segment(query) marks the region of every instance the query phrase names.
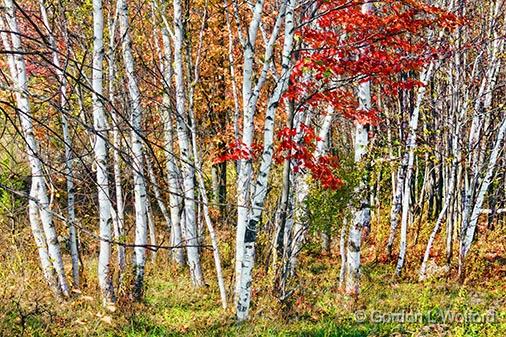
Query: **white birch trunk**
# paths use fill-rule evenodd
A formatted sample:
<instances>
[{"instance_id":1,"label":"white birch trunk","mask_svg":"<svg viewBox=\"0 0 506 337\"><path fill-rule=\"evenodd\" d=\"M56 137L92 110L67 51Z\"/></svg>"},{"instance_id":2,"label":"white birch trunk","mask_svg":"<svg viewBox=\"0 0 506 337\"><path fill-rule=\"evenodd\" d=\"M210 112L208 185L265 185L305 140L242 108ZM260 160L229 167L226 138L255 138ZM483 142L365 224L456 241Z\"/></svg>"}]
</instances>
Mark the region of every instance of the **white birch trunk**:
<instances>
[{"instance_id":1,"label":"white birch trunk","mask_svg":"<svg viewBox=\"0 0 506 337\"><path fill-rule=\"evenodd\" d=\"M169 94L171 90L170 84L172 83L172 69L171 64L172 56L171 47L168 29L164 25L161 30L162 34L163 48L162 71L164 82L163 84L164 88L162 105L164 124L164 136L166 156L166 167L167 181L169 189L169 205L171 221L171 244L175 246L182 246L181 216L182 202L182 191L180 187L181 174L177 164L173 146L174 138L174 134L172 118L172 108ZM176 263L181 266L185 265L184 249L182 248L176 248L172 251L172 255Z\"/></svg>"},{"instance_id":2,"label":"white birch trunk","mask_svg":"<svg viewBox=\"0 0 506 337\"><path fill-rule=\"evenodd\" d=\"M466 180L464 196L464 208L462 218L462 224L466 226L469 222L469 217L472 211L473 203L478 185L479 175L481 170L483 155L482 147L480 143L480 139L485 121L484 111L488 108L483 102L484 97L489 96L489 93L493 91L492 85L495 84L495 77L496 71L500 66L500 58L496 58L500 52L505 42L497 44L494 41L490 47L490 62L485 75L482 79L475 101L471 126L469 133L467 166L469 167L470 173ZM499 38L497 42L502 42ZM462 240L461 242L461 250L462 248ZM491 99L486 102L491 102Z\"/></svg>"},{"instance_id":3,"label":"white birch trunk","mask_svg":"<svg viewBox=\"0 0 506 337\"><path fill-rule=\"evenodd\" d=\"M404 183L402 210L401 223L400 244L399 255L396 267L396 275L400 276L403 267L405 262L407 243L408 217L410 209L411 189L411 182L413 174L416 145L416 135L421 107L426 90L426 86L432 75L433 70L435 66L432 61L421 74L420 79L423 84L418 90L414 110L409 123L409 131L407 143L408 151L408 164L406 170L406 175Z\"/></svg>"},{"instance_id":4,"label":"white birch trunk","mask_svg":"<svg viewBox=\"0 0 506 337\"><path fill-rule=\"evenodd\" d=\"M346 264L346 285L345 290L347 294L357 295L359 292L361 242L362 230L370 221L370 212L367 197L362 195L365 189L364 182L361 182L357 190L361 199L360 204L358 209L353 210L352 221L348 234L348 238ZM357 123L355 126L355 162L359 163L367 152L368 138L368 131L366 126ZM363 108L367 106L370 110L370 81L360 85L359 90L359 94L360 104Z\"/></svg>"},{"instance_id":5,"label":"white birch trunk","mask_svg":"<svg viewBox=\"0 0 506 337\"><path fill-rule=\"evenodd\" d=\"M480 132L484 123L484 118L488 116L488 111L492 102L492 94L495 88L497 80L497 76L501 65L501 59L499 56L504 48L505 43L503 39L498 38L496 30L494 30L489 48L489 64L485 75L482 80L475 103L473 116L469 139L468 150L468 164L470 167L471 177L466 180L465 188L464 209L462 217L462 231L459 250L459 276L464 277L464 266L465 258L470 248L474 235L477 220L486 191L483 191L484 184L489 186L491 177L488 177L489 171L491 175L496 164L492 162L495 148L500 139L504 121L499 129L496 142L490 156L485 176L482 180L480 190L476 196L476 191L479 186L479 177L484 156L484 152L479 143L480 137ZM491 26L496 21L500 11L502 1L497 1L495 6L491 9L490 22Z\"/></svg>"},{"instance_id":6,"label":"white birch trunk","mask_svg":"<svg viewBox=\"0 0 506 337\"><path fill-rule=\"evenodd\" d=\"M290 246L290 253L288 257L286 271L287 277L292 277L295 273L298 259L298 255L302 248L305 239L305 235L308 227L307 220L307 214L305 205L305 201L309 191L309 186L307 182L307 175L303 174L298 174L295 178L295 193L293 223Z\"/></svg>"},{"instance_id":7,"label":"white birch trunk","mask_svg":"<svg viewBox=\"0 0 506 337\"><path fill-rule=\"evenodd\" d=\"M236 241L235 264L235 287L234 296L237 309L238 318L247 317L247 311L249 308L249 298L245 298L245 302L241 304L240 296L244 283L242 274L243 270L243 263L246 270L253 267L253 261L244 261L244 254L247 249L250 257L253 253L251 245L247 248L245 246L245 237L248 225L248 217L250 201L249 199L252 176L252 162L250 158L244 158L239 161L239 171L237 181L237 218ZM243 46L244 50L243 63L243 84L242 88L243 102L243 125L242 144L247 150L251 150L254 129L253 120L254 111L251 105L253 98L253 76L254 48L263 10L264 0L258 0L255 5L252 18L248 30L247 39ZM253 241L254 239L249 231L248 241ZM248 294L250 289L245 289Z\"/></svg>"},{"instance_id":8,"label":"white birch trunk","mask_svg":"<svg viewBox=\"0 0 506 337\"><path fill-rule=\"evenodd\" d=\"M362 195L365 191L365 183L363 180L359 185L357 189L360 199L361 197L359 208L352 211L352 221L348 236L346 278L346 284L345 291L349 294L357 295L359 291L360 265L360 257L362 228L369 226L370 220L370 212L368 198ZM360 163L367 152L368 142L368 127L359 123L355 123L355 136L354 143L355 163ZM359 84L358 91L359 109L368 111L372 108L370 81ZM372 3L364 3L361 9L362 13L367 14L372 10Z\"/></svg>"},{"instance_id":9,"label":"white birch trunk","mask_svg":"<svg viewBox=\"0 0 506 337\"><path fill-rule=\"evenodd\" d=\"M281 96L286 89L291 71L291 54L293 46L294 25L294 11L296 0L289 0L286 7L285 20L285 31L282 55L282 75L268 101L264 130L264 146L258 175L253 191L249 191L252 177L252 165L251 160L241 160L238 181L238 215L236 245L236 283L235 292L236 314L238 321L247 320L251 297L252 273L254 264L256 233L256 226L260 220L267 191L267 185L270 168L272 164L274 128L274 118ZM252 96L251 87L254 51L252 45L256 40L259 25L263 6L263 0L256 2L253 18L248 31L248 42L245 46L243 76L243 105L244 111L243 124L243 143L250 149L252 144L253 132L253 120L254 108L249 106ZM251 193L252 199L251 207L250 209L248 197ZM270 55L265 62L270 62ZM264 69L269 66L264 63Z\"/></svg>"},{"instance_id":10,"label":"white birch trunk","mask_svg":"<svg viewBox=\"0 0 506 337\"><path fill-rule=\"evenodd\" d=\"M408 152L404 153L402 158L401 165L398 169L397 173L397 177L395 187L390 215L390 230L389 237L387 243L387 253L390 258L391 254L399 221L398 216L402 208L402 200L406 171L408 163Z\"/></svg>"},{"instance_id":11,"label":"white birch trunk","mask_svg":"<svg viewBox=\"0 0 506 337\"><path fill-rule=\"evenodd\" d=\"M475 206L478 201L478 196L474 197L478 188L480 171L481 171L484 154L480 145L480 139L481 131L485 123L484 119L488 116L487 110L488 110L492 101L492 94L495 88L497 79L497 75L501 65L501 58L499 57L505 45L504 39L498 38L497 31L493 30L488 48L489 52L489 58L488 67L482 81L476 97L472 121L469 138L467 164L470 169L470 178L466 177L464 204L464 209L462 217L462 233L466 234L461 236L459 254L459 275L463 277L464 260L468 249L466 245L470 246L471 242L466 243L466 239L473 241L466 236L472 231L474 237L474 230L469 227L472 222L472 213L474 213L473 200ZM502 5L502 1L497 1L494 7L491 7L489 22L491 26L496 23Z\"/></svg>"},{"instance_id":12,"label":"white birch trunk","mask_svg":"<svg viewBox=\"0 0 506 337\"><path fill-rule=\"evenodd\" d=\"M143 294L144 273L146 256L147 230L146 187L143 163L143 141L141 136L142 130L141 124L142 120L142 110L139 90L135 76L134 63L131 47L131 42L129 30L128 11L126 0L120 0L121 2L119 13L120 35L122 38L122 47L125 70L128 81L128 88L132 112L131 115L131 146L133 165L134 195L135 209L135 236L134 261L135 278L134 295L135 299L141 299Z\"/></svg>"},{"instance_id":13,"label":"white birch trunk","mask_svg":"<svg viewBox=\"0 0 506 337\"><path fill-rule=\"evenodd\" d=\"M238 126L240 110L239 109L239 100L238 95L237 82L235 74L235 60L233 51L234 45L233 38L233 34L230 21L229 6L228 1L224 0L224 9L226 18L226 22L228 33L228 53L230 74L231 80L233 97L234 101L234 117L233 121L234 125L234 132L235 142L239 141L239 124Z\"/></svg>"},{"instance_id":14,"label":"white birch trunk","mask_svg":"<svg viewBox=\"0 0 506 337\"><path fill-rule=\"evenodd\" d=\"M35 200L38 199L36 190L35 185L30 189L29 212L29 218L30 224L38 252L42 270L45 278L47 281L51 289L57 296L61 295L61 290L59 287L57 278L49 256L46 238L43 230L40 225L38 211L38 206Z\"/></svg>"},{"instance_id":15,"label":"white birch trunk","mask_svg":"<svg viewBox=\"0 0 506 337\"><path fill-rule=\"evenodd\" d=\"M48 257L58 282L56 293L69 296L69 289L65 275L64 267L56 232L50 209L48 195L38 148L38 143L34 135L31 110L29 101L28 82L25 64L22 51L20 36L17 24L14 4L12 0L4 0L6 17L6 29L10 32L11 43L8 42L7 34L1 33L4 43L12 53L8 61L16 93L16 102L22 129L26 144L26 149L32 175L31 184L31 195L33 202L29 202L29 212L32 231L38 247L44 273L48 275L48 264L46 259L45 250L39 243L42 238L39 225L35 215L38 210L44 234ZM54 289L51 275L48 280Z\"/></svg>"},{"instance_id":16,"label":"white birch trunk","mask_svg":"<svg viewBox=\"0 0 506 337\"><path fill-rule=\"evenodd\" d=\"M155 221L152 208L151 202L148 196L146 196L146 205L147 221L149 233L149 244L153 247L157 245L156 234L155 225ZM156 257L157 253L156 249L152 249L154 250L151 250L151 260L153 263L156 261Z\"/></svg>"},{"instance_id":17,"label":"white birch trunk","mask_svg":"<svg viewBox=\"0 0 506 337\"><path fill-rule=\"evenodd\" d=\"M105 305L115 300L110 267L111 253L111 204L109 190L109 184L107 162L107 149L106 142L108 138L107 136L106 119L103 102L103 58L104 54L103 33L104 26L103 17L103 9L101 0L93 0L93 26L94 32L92 86L92 104L95 136L94 139L94 149L96 165L96 176L98 191L99 215L99 220L100 250L98 264L98 274L99 284Z\"/></svg>"},{"instance_id":18,"label":"white birch trunk","mask_svg":"<svg viewBox=\"0 0 506 337\"><path fill-rule=\"evenodd\" d=\"M183 67L183 47L184 33L182 8L180 0L173 0L174 14L174 65L176 100L176 115L177 129L182 167L183 190L184 196L184 204L185 224L184 237L187 248L187 256L193 285L200 288L204 283L200 260L195 213L194 177L195 177L191 148L191 144L188 138L188 130L186 122L187 111L185 105L185 93Z\"/></svg>"},{"instance_id":19,"label":"white birch trunk","mask_svg":"<svg viewBox=\"0 0 506 337\"><path fill-rule=\"evenodd\" d=\"M463 266L463 263L468 253L472 243L476 229L478 218L481 213L484 199L489 187L494 173L501 148L506 132L506 118L503 117L502 122L499 128L494 145L489 158L486 172L482 182L468 223L463 224L462 242L460 252L461 265Z\"/></svg>"},{"instance_id":20,"label":"white birch trunk","mask_svg":"<svg viewBox=\"0 0 506 337\"><path fill-rule=\"evenodd\" d=\"M79 258L77 236L75 225L75 202L73 175L73 166L72 143L69 133L67 115L69 112L69 104L67 94L67 81L58 56L56 44L52 31L50 27L46 8L43 0L40 0L40 6L42 19L48 34L49 43L52 50L52 55L55 71L59 82L61 118L64 144L65 158L65 170L67 193L67 224L69 231L70 252L72 265L72 278L74 287L79 287Z\"/></svg>"},{"instance_id":21,"label":"white birch trunk","mask_svg":"<svg viewBox=\"0 0 506 337\"><path fill-rule=\"evenodd\" d=\"M116 210L113 219L113 223L115 240L122 243L125 241L124 234L124 202L122 184L122 177L120 164L121 162L120 152L122 148L121 136L119 127L120 123L115 105L115 75L117 71L115 60L115 41L116 26L119 8L119 2L116 7L116 12L114 16L110 21L108 26L109 32L109 50L108 55L109 67L108 71L109 91L109 102L111 105L111 111L113 143L113 164L114 180L116 203ZM122 278L126 265L125 246L117 244L118 276L120 286L122 282Z\"/></svg>"},{"instance_id":22,"label":"white birch trunk","mask_svg":"<svg viewBox=\"0 0 506 337\"><path fill-rule=\"evenodd\" d=\"M279 235L278 242L282 251L281 262L278 285L277 286L281 299L284 299L292 293L287 287L287 283L290 276L290 259L292 255L292 246L294 238L293 231L296 220L296 200L300 184L303 176L292 169L296 166L296 161L291 159L285 159L284 167L283 188L283 193L279 215L279 219L276 225L279 229ZM302 137L302 133L300 128L302 123L308 123L310 112L304 111L299 113L295 113L290 102L286 108L288 116L292 116L291 128L296 129L296 134L293 138L294 143L299 143Z\"/></svg>"}]
</instances>

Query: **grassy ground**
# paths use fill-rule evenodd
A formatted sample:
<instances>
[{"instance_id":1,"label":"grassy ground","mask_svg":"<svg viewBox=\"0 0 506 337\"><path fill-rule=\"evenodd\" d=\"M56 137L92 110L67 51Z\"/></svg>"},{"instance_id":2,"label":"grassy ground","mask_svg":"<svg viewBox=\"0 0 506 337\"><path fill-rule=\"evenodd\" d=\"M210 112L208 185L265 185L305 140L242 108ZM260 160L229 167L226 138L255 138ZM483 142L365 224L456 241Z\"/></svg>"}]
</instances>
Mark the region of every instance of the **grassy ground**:
<instances>
[{"instance_id":1,"label":"grassy ground","mask_svg":"<svg viewBox=\"0 0 506 337\"><path fill-rule=\"evenodd\" d=\"M220 304L209 253L205 256L208 286L199 290L192 289L185 270L177 270L168 263L164 252L159 252L156 264L150 264L147 271L146 297L144 303L132 303L126 292L120 292L117 306L108 311L100 305L95 274L96 260L86 259L82 289L69 301L57 303L47 291L37 264L36 255L26 232L0 236L0 314L0 336L178 336L182 335L205 336L506 336L506 283L504 277L504 261L500 259L488 261L476 254L487 255L477 245L472 275L464 285L457 284L454 277L435 276L424 283L417 283L415 261L401 281L392 277L394 263L381 262L372 242L365 252L361 295L359 299L348 298L338 291L337 282L340 261L336 254L329 256L309 252L303 256L297 282L299 286L289 302L280 303L271 291L271 276L258 269L255 278L254 295L250 321L236 325L231 309L224 311ZM232 250L225 242L222 247L225 270L230 273ZM409 252L415 256L420 256L415 246ZM231 284L231 275L226 274L227 283ZM90 251L87 256L95 256L95 251Z\"/></svg>"},{"instance_id":2,"label":"grassy ground","mask_svg":"<svg viewBox=\"0 0 506 337\"><path fill-rule=\"evenodd\" d=\"M127 297L121 297L114 311L103 309L96 298L96 290L90 287L70 301L57 304L46 292L41 281L31 287L26 283L8 285L4 290L0 313L0 331L2 336L144 336L177 336L185 334L199 336L388 336L506 336L505 295L505 284L495 283L493 289L488 283L462 286L441 280L434 280L424 284L408 282L399 283L391 278L391 270L383 265L365 266L364 289L358 302L339 293L335 285L337 267L335 263L308 258L311 267L302 275L302 285L290 304L282 305L270 294L258 295L267 289L258 289L252 311L252 320L243 324L235 324L231 311L223 311L219 305L217 288L213 285L201 290L193 290L184 272L173 270L150 270L145 303L132 303ZM490 321L473 323L471 313L480 314L479 318ZM443 315L467 315L467 322L464 317ZM22 282L34 282L27 278ZM486 315L491 310L495 315ZM208 280L212 281L212 275L208 275Z\"/></svg>"}]
</instances>

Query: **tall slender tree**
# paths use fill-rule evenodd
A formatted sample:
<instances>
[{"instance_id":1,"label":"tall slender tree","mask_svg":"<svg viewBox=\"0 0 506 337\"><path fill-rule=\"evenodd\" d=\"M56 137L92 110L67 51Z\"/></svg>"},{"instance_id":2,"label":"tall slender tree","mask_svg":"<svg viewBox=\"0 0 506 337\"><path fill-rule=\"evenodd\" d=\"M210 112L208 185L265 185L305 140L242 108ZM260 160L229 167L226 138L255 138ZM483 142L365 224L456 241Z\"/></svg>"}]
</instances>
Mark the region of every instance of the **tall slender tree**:
<instances>
[{"instance_id":1,"label":"tall slender tree","mask_svg":"<svg viewBox=\"0 0 506 337\"><path fill-rule=\"evenodd\" d=\"M5 10L5 23L0 16L1 36L5 49L10 52L8 56L8 62L11 78L13 82L16 101L16 107L19 117L26 147L26 151L31 171L31 184L29 198L29 218L32 231L38 250L44 274L50 286L57 295L69 296L69 289L65 274L63 262L56 231L53 221L53 215L50 208L43 167L39 150L39 145L35 136L29 99L28 80L26 68L16 16L16 9L12 0L4 0Z\"/></svg>"},{"instance_id":2,"label":"tall slender tree","mask_svg":"<svg viewBox=\"0 0 506 337\"><path fill-rule=\"evenodd\" d=\"M94 135L94 150L96 166L96 179L98 191L99 217L100 253L99 252L98 272L99 285L102 293L104 304L114 302L115 298L110 265L111 257L111 227L112 223L111 212L112 207L109 189L109 174L107 157L107 145L108 137L106 117L103 100L103 65L104 51L103 32L104 28L103 5L101 0L93 0L93 57L92 80L92 103Z\"/></svg>"},{"instance_id":3,"label":"tall slender tree","mask_svg":"<svg viewBox=\"0 0 506 337\"><path fill-rule=\"evenodd\" d=\"M143 294L143 289L145 268L147 235L147 205L146 184L144 170L144 159L142 125L142 110L140 93L135 73L134 62L131 46L130 29L128 15L128 8L126 0L119 0L119 21L120 33L122 44L122 50L126 76L128 81L128 89L130 100L131 116L130 120L131 126L131 144L135 206L135 234L134 265L135 273L134 296L137 299L141 299Z\"/></svg>"}]
</instances>

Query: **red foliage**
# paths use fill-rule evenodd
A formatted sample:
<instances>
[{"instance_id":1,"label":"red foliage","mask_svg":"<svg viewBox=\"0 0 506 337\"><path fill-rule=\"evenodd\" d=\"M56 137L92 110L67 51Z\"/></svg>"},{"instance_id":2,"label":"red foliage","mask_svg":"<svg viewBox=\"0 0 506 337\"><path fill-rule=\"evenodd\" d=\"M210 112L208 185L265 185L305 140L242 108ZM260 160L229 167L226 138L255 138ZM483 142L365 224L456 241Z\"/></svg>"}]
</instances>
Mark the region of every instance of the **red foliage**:
<instances>
[{"instance_id":1,"label":"red foliage","mask_svg":"<svg viewBox=\"0 0 506 337\"><path fill-rule=\"evenodd\" d=\"M262 148L260 144L254 143L250 149L248 146L240 141L230 143L226 148L225 152L219 155L213 160L213 164L217 164L222 162L231 160L235 161L243 159L251 160L257 158Z\"/></svg>"},{"instance_id":2,"label":"red foliage","mask_svg":"<svg viewBox=\"0 0 506 337\"><path fill-rule=\"evenodd\" d=\"M346 117L362 123L375 124L378 120L376 108L366 111L358 110L358 104L353 92L357 82L369 81L380 86L387 94L396 94L400 88L408 90L421 85L419 81L410 78L401 80L399 74L414 74L434 58L447 51L430 46L427 42L427 29L441 28L439 29L453 28L462 22L450 12L413 0L385 0L380 3L375 1L374 10L363 14L361 10L362 1L352 0L319 0L319 18L310 24L306 24L298 33L299 40L303 41L303 47L298 53L298 59L291 78L291 84L285 97L302 102L312 108L323 102L333 105L334 109Z\"/></svg>"},{"instance_id":3,"label":"red foliage","mask_svg":"<svg viewBox=\"0 0 506 337\"><path fill-rule=\"evenodd\" d=\"M284 97L297 103L299 108L309 108L313 110L323 103L332 105L335 111L347 118L363 124L375 124L379 121L377 108L360 109L355 91L358 83L369 81L388 94L397 94L399 90L411 90L424 84L409 76L418 72L433 59L448 52L445 48L428 45L428 30L443 29L452 29L463 22L453 14L417 0L385 0L381 2L374 2L374 10L367 13L362 13L363 0L318 0L318 9L315 20L309 19L297 33L297 40L302 42L301 47L295 54L297 60L290 79L290 85ZM338 189L344 183L334 174L339 163L335 156L314 156L318 139L311 127L303 124L297 129L284 128L278 132L278 142L275 153L275 161L292 160L294 171L308 170L314 179L320 182L324 188ZM258 152L260 148L247 149L245 145L240 143L233 143L228 147L227 152L216 158L215 163L227 160L252 159Z\"/></svg>"},{"instance_id":4,"label":"red foliage","mask_svg":"<svg viewBox=\"0 0 506 337\"><path fill-rule=\"evenodd\" d=\"M278 133L279 142L276 149L275 162L280 163L285 160L291 160L293 164L293 171L298 172L303 169L309 170L313 178L321 183L324 188L338 189L343 184L342 180L337 177L334 172L339 166L338 157L329 155L315 157L316 143L321 140L315 134L314 129L302 123L298 129L283 128Z\"/></svg>"}]
</instances>

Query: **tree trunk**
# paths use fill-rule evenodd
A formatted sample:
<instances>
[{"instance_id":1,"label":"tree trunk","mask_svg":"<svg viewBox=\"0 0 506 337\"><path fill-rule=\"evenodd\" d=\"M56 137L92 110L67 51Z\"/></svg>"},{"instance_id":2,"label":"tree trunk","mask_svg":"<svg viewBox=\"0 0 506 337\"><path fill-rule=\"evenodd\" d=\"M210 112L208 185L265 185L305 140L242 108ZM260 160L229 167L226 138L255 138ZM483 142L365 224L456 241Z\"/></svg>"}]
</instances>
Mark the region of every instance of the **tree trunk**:
<instances>
[{"instance_id":1,"label":"tree trunk","mask_svg":"<svg viewBox=\"0 0 506 337\"><path fill-rule=\"evenodd\" d=\"M468 222L462 224L461 244L459 258L459 274L462 278L464 275L465 259L469 251L475 234L478 218L481 213L481 210L484 200L486 194L491 182L501 148L506 132L506 118L503 117L493 148L490 155L485 176L484 177L470 216Z\"/></svg>"},{"instance_id":2,"label":"tree trunk","mask_svg":"<svg viewBox=\"0 0 506 337\"><path fill-rule=\"evenodd\" d=\"M179 248L172 249L172 257L179 266L183 266L185 263L184 251L182 239L181 220L182 203L181 174L177 162L173 146L174 138L172 107L170 97L173 71L171 66L172 58L171 46L168 28L164 25L161 30L162 34L163 48L163 56L161 61L162 65L163 85L162 109L164 124L164 147L166 154L166 167L167 181L169 189L169 206L171 222L171 244Z\"/></svg>"},{"instance_id":3,"label":"tree trunk","mask_svg":"<svg viewBox=\"0 0 506 337\"><path fill-rule=\"evenodd\" d=\"M260 167L251 195L252 201L249 208L248 198L252 176L252 166L251 159L241 159L238 181L238 215L236 245L236 286L235 290L236 300L236 316L239 321L247 320L251 297L252 275L254 262L256 235L256 226L260 222L265 198L267 193L267 186L273 153L274 117L282 95L287 87L290 74L291 55L295 28L294 21L294 9L296 0L288 0L282 7L279 13L268 45L266 49L265 60L263 71L253 93L251 92L254 54L253 47L260 21L263 5L263 0L259 0L255 6L253 18L250 24L248 35L248 42L243 44L244 50L243 83L243 104L244 108L243 143L251 150L253 135L253 116L259 91L267 72L272 56L272 49L278 33L280 22L284 13L285 30L282 55L282 66L283 72L268 100L264 129L264 146L261 158Z\"/></svg>"},{"instance_id":4,"label":"tree trunk","mask_svg":"<svg viewBox=\"0 0 506 337\"><path fill-rule=\"evenodd\" d=\"M424 85L419 88L417 93L416 104L413 110L409 125L409 132L407 144L408 158L408 162L404 186L402 208L401 225L400 242L399 255L396 267L396 275L400 276L403 267L405 262L407 243L408 217L410 209L411 189L412 179L414 168L414 164L416 145L416 135L421 107L426 90L426 86L431 76L435 65L431 62L428 67L424 70L420 76L420 80Z\"/></svg>"},{"instance_id":5,"label":"tree trunk","mask_svg":"<svg viewBox=\"0 0 506 337\"><path fill-rule=\"evenodd\" d=\"M69 231L70 252L72 267L72 278L74 287L79 287L79 257L77 235L75 227L75 195L74 191L72 141L70 136L67 115L69 112L69 104L67 94L67 81L60 63L53 34L50 27L46 8L43 0L40 0L40 5L43 22L48 33L49 43L52 50L53 62L56 74L59 82L60 102L59 106L60 110L65 154L65 170L67 193L67 224Z\"/></svg>"},{"instance_id":6,"label":"tree trunk","mask_svg":"<svg viewBox=\"0 0 506 337\"><path fill-rule=\"evenodd\" d=\"M119 13L120 35L122 38L122 48L125 71L128 82L128 89L130 98L131 118L131 143L133 174L135 213L135 231L134 266L135 275L134 288L134 297L138 300L142 299L143 293L144 273L146 256L147 232L146 185L144 171L143 154L142 123L142 110L139 90L135 76L134 61L131 49L131 43L129 29L127 0L121 0Z\"/></svg>"},{"instance_id":7,"label":"tree trunk","mask_svg":"<svg viewBox=\"0 0 506 337\"><path fill-rule=\"evenodd\" d=\"M103 58L104 54L103 37L103 27L104 29L102 0L93 0L94 34L92 85L93 118L94 122L94 147L96 166L96 175L98 190L98 194L100 231L100 249L98 265L98 271L99 285L102 292L104 304L115 301L110 267L111 247L111 201L109 191L109 183L107 163L107 148L106 143L108 138L107 134L106 119L103 102Z\"/></svg>"},{"instance_id":8,"label":"tree trunk","mask_svg":"<svg viewBox=\"0 0 506 337\"><path fill-rule=\"evenodd\" d=\"M194 157L192 159L191 144L188 138L187 120L187 113L185 105L185 93L183 67L183 40L185 35L182 17L182 9L180 0L173 0L174 14L174 67L175 79L176 101L176 114L177 132L181 158L184 200L185 228L183 232L187 249L188 264L190 268L192 282L194 286L199 287L204 286L204 281L200 261L195 213L195 193L194 179L195 175L194 168Z\"/></svg>"},{"instance_id":9,"label":"tree trunk","mask_svg":"<svg viewBox=\"0 0 506 337\"><path fill-rule=\"evenodd\" d=\"M346 278L346 285L345 290L347 294L358 295L360 288L360 264L361 244L362 228L370 226L370 207L367 195L366 196L367 183L363 177L355 191L360 201L359 207L352 210L352 224L351 222L348 236ZM354 160L357 164L362 162L367 153L368 142L369 142L368 136L369 126L355 122ZM367 81L358 85L358 91L359 109L367 111L372 108L371 93L371 82ZM372 3L364 3L361 8L362 13L367 14L372 10Z\"/></svg>"},{"instance_id":10,"label":"tree trunk","mask_svg":"<svg viewBox=\"0 0 506 337\"><path fill-rule=\"evenodd\" d=\"M43 269L50 285L54 290L56 294L62 294L66 297L69 296L69 290L65 275L64 267L51 210L49 208L49 202L38 145L33 129L26 69L16 17L14 4L12 0L4 0L6 17L6 28L10 33L12 48L6 33L1 35L7 50L12 50L14 56L9 56L9 64L11 75L16 91L16 102L24 138L26 143L26 149L32 175L31 182L31 199L29 212L32 230L39 252ZM38 211L42 225L49 262L47 261L44 247L40 245L40 240L44 237L40 234L40 226L35 215ZM55 275L59 285L54 284L52 273L47 270L49 264L54 268Z\"/></svg>"},{"instance_id":11,"label":"tree trunk","mask_svg":"<svg viewBox=\"0 0 506 337\"><path fill-rule=\"evenodd\" d=\"M114 88L115 84L115 75L117 71L116 67L115 52L115 38L116 26L119 8L119 2L117 5L115 16L109 20L108 28L109 30L109 50L108 55L109 67L108 71L109 89L109 102L111 106L110 112L112 121L113 147L113 167L115 192L116 208L113 220L113 227L115 240L121 242L125 242L124 231L124 201L122 185L122 176L120 164L121 160L120 153L122 149L122 144L120 130L120 120L116 109L115 102L116 101ZM117 245L118 281L118 287L121 286L124 270L126 266L125 247L121 245Z\"/></svg>"},{"instance_id":12,"label":"tree trunk","mask_svg":"<svg viewBox=\"0 0 506 337\"><path fill-rule=\"evenodd\" d=\"M242 274L243 268L247 270L253 268L253 262L251 258L254 252L253 247L256 233L250 229L251 227L248 220L249 206L249 199L252 176L252 158L243 158L239 160L239 170L237 180L237 216L236 239L235 266L235 279L234 302L236 305L237 316L240 321L246 319L249 307L249 296L251 284L244 281L245 277ZM243 69L243 85L242 89L243 97L243 117L242 144L249 152L253 142L254 122L253 117L254 113L253 98L253 81L254 47L262 15L264 0L258 0L255 5L252 18L249 27L247 41L243 46L244 50ZM244 257L246 249L248 251L250 260L245 261ZM246 278L252 279L248 275Z\"/></svg>"}]
</instances>

